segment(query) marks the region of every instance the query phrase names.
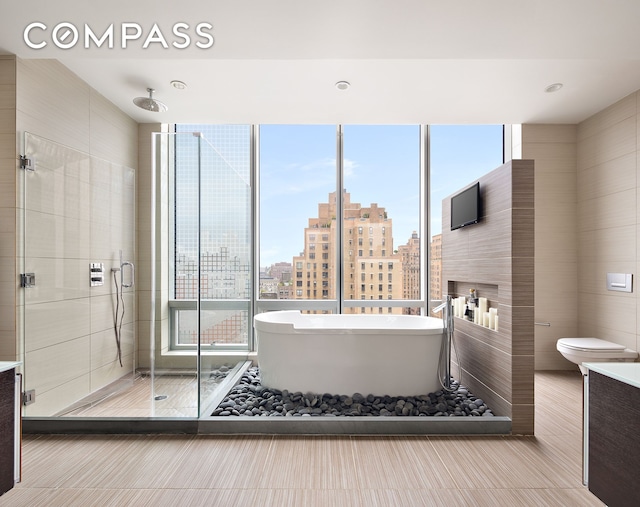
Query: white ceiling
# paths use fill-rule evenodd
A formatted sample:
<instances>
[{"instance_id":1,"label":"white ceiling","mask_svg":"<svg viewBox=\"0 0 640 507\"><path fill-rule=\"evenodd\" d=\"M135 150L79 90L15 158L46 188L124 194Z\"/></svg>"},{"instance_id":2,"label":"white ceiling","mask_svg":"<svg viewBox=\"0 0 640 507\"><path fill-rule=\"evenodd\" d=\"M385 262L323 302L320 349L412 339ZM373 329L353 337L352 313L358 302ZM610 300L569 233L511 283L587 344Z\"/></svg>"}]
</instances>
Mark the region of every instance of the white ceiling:
<instances>
[{"instance_id":1,"label":"white ceiling","mask_svg":"<svg viewBox=\"0 0 640 507\"><path fill-rule=\"evenodd\" d=\"M331 0L183 0L171 3L160 0L111 0L98 3L86 0L0 0L0 51L26 58L56 58L138 122L305 123L576 123L640 88L640 0ZM178 40L171 32L177 22L187 22L194 40L188 49L162 48L158 42L143 50L143 42L156 22L169 44ZM61 50L50 41L54 26L65 21L79 28L81 40L73 49ZM82 37L85 23L100 36L111 22L116 27L115 48L83 48ZM146 95L146 87L156 88L155 96L170 106L167 113L150 113L133 106L132 98ZM210 49L196 49L194 26L201 22L210 22L215 42ZM121 49L119 30L125 22L139 23L143 29L142 38ZM44 49L29 49L23 38L24 27L33 22L44 22L48 30L33 30L32 40L49 42ZM565 85L558 93L544 93L545 86L559 81ZM334 82L345 79L353 85L346 92L335 89ZM170 86L170 80L183 80L189 87L181 92Z\"/></svg>"}]
</instances>

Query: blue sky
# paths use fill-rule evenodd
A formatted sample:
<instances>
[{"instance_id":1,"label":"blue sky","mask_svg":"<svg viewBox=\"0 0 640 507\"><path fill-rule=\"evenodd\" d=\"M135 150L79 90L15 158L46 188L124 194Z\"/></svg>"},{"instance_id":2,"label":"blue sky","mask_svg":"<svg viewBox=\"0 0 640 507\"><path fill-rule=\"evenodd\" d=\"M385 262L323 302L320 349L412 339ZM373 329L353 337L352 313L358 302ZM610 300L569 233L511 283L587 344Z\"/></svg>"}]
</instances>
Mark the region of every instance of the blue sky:
<instances>
[{"instance_id":1,"label":"blue sky","mask_svg":"<svg viewBox=\"0 0 640 507\"><path fill-rule=\"evenodd\" d=\"M332 125L310 126L267 125L260 128L260 216L261 252L260 265L265 266L281 261L291 262L292 257L299 254L303 247L303 231L310 217L318 217L318 203L327 202L328 194L336 189L336 127ZM368 126L349 125L344 127L344 187L351 195L351 200L367 207L373 202L386 209L389 218L393 219L394 249L405 243L413 231L419 229L419 174L420 150L418 126ZM467 186L502 163L502 126L431 126L431 148L432 236L441 230L441 202L443 198Z\"/></svg>"}]
</instances>

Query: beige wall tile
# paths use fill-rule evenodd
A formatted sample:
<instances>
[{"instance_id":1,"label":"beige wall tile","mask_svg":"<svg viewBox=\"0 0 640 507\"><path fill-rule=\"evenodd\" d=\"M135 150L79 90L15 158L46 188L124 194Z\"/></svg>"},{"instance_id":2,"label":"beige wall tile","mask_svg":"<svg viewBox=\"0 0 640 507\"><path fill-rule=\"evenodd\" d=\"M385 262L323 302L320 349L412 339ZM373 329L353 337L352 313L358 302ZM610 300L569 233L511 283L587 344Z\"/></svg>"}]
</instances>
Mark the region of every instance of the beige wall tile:
<instances>
[{"instance_id":1,"label":"beige wall tile","mask_svg":"<svg viewBox=\"0 0 640 507\"><path fill-rule=\"evenodd\" d=\"M88 297L90 293L89 274L89 261L80 261L76 259L70 259L47 257L26 257L25 262L25 271L36 273L36 285L24 293L26 304L30 304L77 299Z\"/></svg>"},{"instance_id":2,"label":"beige wall tile","mask_svg":"<svg viewBox=\"0 0 640 507\"><path fill-rule=\"evenodd\" d=\"M535 187L536 208L544 208L536 211L544 211L547 207L552 206L557 203L565 204L570 203L574 205L573 215L575 216L575 204L577 200L576 175L575 165L573 171L567 172L553 171L547 172L537 172Z\"/></svg>"},{"instance_id":3,"label":"beige wall tile","mask_svg":"<svg viewBox=\"0 0 640 507\"><path fill-rule=\"evenodd\" d=\"M638 227L634 224L593 230L579 236L578 258L580 262L601 262L614 263L618 264L622 263L626 264L635 262L637 258L637 253Z\"/></svg>"},{"instance_id":4,"label":"beige wall tile","mask_svg":"<svg viewBox=\"0 0 640 507\"><path fill-rule=\"evenodd\" d=\"M15 126L15 114L13 108L4 108L0 110L0 133L5 134L10 134L14 132Z\"/></svg>"},{"instance_id":5,"label":"beige wall tile","mask_svg":"<svg viewBox=\"0 0 640 507\"><path fill-rule=\"evenodd\" d=\"M0 305L0 331L15 332L15 307L12 300L8 298L6 299L3 298L2 302ZM9 347L12 349L14 347Z\"/></svg>"},{"instance_id":6,"label":"beige wall tile","mask_svg":"<svg viewBox=\"0 0 640 507\"><path fill-rule=\"evenodd\" d=\"M90 370L90 346L89 335L62 342L36 350L28 351L25 355L25 379L28 389L36 389L36 397L41 393L54 389L74 380L86 376Z\"/></svg>"},{"instance_id":7,"label":"beige wall tile","mask_svg":"<svg viewBox=\"0 0 640 507\"><path fill-rule=\"evenodd\" d=\"M91 334L113 329L116 299L115 296L110 295L94 296L90 297L91 315ZM134 293L130 292L123 294L125 309L124 323L131 323L135 317L134 308L133 304L135 299Z\"/></svg>"},{"instance_id":8,"label":"beige wall tile","mask_svg":"<svg viewBox=\"0 0 640 507\"><path fill-rule=\"evenodd\" d=\"M6 114L15 117L16 93L16 87L13 83L11 84L0 84L0 109L5 109L10 110Z\"/></svg>"},{"instance_id":9,"label":"beige wall tile","mask_svg":"<svg viewBox=\"0 0 640 507\"><path fill-rule=\"evenodd\" d=\"M577 194L581 200L587 200L604 196L635 188L637 184L637 166L636 168L637 157L636 153L630 153L612 160L606 161L601 164L581 169L578 174L577 181Z\"/></svg>"},{"instance_id":10,"label":"beige wall tile","mask_svg":"<svg viewBox=\"0 0 640 507\"><path fill-rule=\"evenodd\" d=\"M90 87L56 60L18 60L18 88L17 92L18 130L22 132L27 131L86 153L90 152Z\"/></svg>"},{"instance_id":11,"label":"beige wall tile","mask_svg":"<svg viewBox=\"0 0 640 507\"><path fill-rule=\"evenodd\" d=\"M91 129L90 133L91 155L133 168L137 168L138 160L138 145L137 141L138 131L138 126L136 122L126 115L99 93L91 88L90 93L90 117Z\"/></svg>"},{"instance_id":12,"label":"beige wall tile","mask_svg":"<svg viewBox=\"0 0 640 507\"><path fill-rule=\"evenodd\" d=\"M585 142L588 138L598 136L605 130L629 118L634 117L637 113L637 93L634 92L611 106L603 110L582 122L578 126L577 135L577 139L579 143Z\"/></svg>"},{"instance_id":13,"label":"beige wall tile","mask_svg":"<svg viewBox=\"0 0 640 507\"><path fill-rule=\"evenodd\" d=\"M12 55L0 55L0 84L5 85L16 85L16 57Z\"/></svg>"},{"instance_id":14,"label":"beige wall tile","mask_svg":"<svg viewBox=\"0 0 640 507\"><path fill-rule=\"evenodd\" d=\"M48 257L52 256L63 258L88 259L90 254L89 242L90 238L90 223L84 220L80 220L31 211L26 211L26 219L27 237L25 246L28 257Z\"/></svg>"},{"instance_id":15,"label":"beige wall tile","mask_svg":"<svg viewBox=\"0 0 640 507\"><path fill-rule=\"evenodd\" d=\"M598 198L578 201L578 229L580 233L587 233L599 229L635 225L636 221L636 195L637 193L635 189L628 190L603 196Z\"/></svg>"},{"instance_id":16,"label":"beige wall tile","mask_svg":"<svg viewBox=\"0 0 640 507\"><path fill-rule=\"evenodd\" d=\"M118 360L113 361L117 356L117 348L113 331L95 334L91 337L91 391L94 392L107 385L120 379L126 379L133 380L134 364L135 357L133 347L133 330L131 325L123 326L121 347L122 355L122 367Z\"/></svg>"},{"instance_id":17,"label":"beige wall tile","mask_svg":"<svg viewBox=\"0 0 640 507\"><path fill-rule=\"evenodd\" d=\"M523 152L523 158L534 158L527 151L532 143L540 143L543 145L565 143L575 148L575 144L577 137L577 130L576 125L566 124L568 125L556 124L522 124Z\"/></svg>"},{"instance_id":18,"label":"beige wall tile","mask_svg":"<svg viewBox=\"0 0 640 507\"><path fill-rule=\"evenodd\" d=\"M636 128L636 117L629 117L603 130L598 135L586 139L582 142L578 143L577 153L578 173L589 167L600 165L606 162L635 152L637 139Z\"/></svg>"},{"instance_id":19,"label":"beige wall tile","mask_svg":"<svg viewBox=\"0 0 640 507\"><path fill-rule=\"evenodd\" d=\"M90 309L88 300L84 298L65 301L57 301L26 305L25 312L27 339L25 343L25 350L29 352L46 348L90 334L90 323L88 317Z\"/></svg>"},{"instance_id":20,"label":"beige wall tile","mask_svg":"<svg viewBox=\"0 0 640 507\"><path fill-rule=\"evenodd\" d=\"M23 415L27 417L48 416L56 413L63 407L68 407L76 401L90 394L90 375L87 373L68 381L61 385L56 386L46 391L36 388L36 403L24 407ZM25 373L26 388L31 389L30 385ZM24 363L31 359L29 356Z\"/></svg>"},{"instance_id":21,"label":"beige wall tile","mask_svg":"<svg viewBox=\"0 0 640 507\"><path fill-rule=\"evenodd\" d=\"M578 370L578 366L564 358L558 351L549 347L545 347L542 349L536 351L535 358L535 367L536 371L543 370ZM555 342L553 342L553 346L555 347Z\"/></svg>"},{"instance_id":22,"label":"beige wall tile","mask_svg":"<svg viewBox=\"0 0 640 507\"><path fill-rule=\"evenodd\" d=\"M637 319L636 315L637 303L634 295L625 296L608 294L595 297L580 297L580 309L579 332L593 330L584 336L594 335L599 338L616 342L615 337L620 336L633 337L637 330ZM627 340L628 346L635 346L635 339Z\"/></svg>"}]
</instances>

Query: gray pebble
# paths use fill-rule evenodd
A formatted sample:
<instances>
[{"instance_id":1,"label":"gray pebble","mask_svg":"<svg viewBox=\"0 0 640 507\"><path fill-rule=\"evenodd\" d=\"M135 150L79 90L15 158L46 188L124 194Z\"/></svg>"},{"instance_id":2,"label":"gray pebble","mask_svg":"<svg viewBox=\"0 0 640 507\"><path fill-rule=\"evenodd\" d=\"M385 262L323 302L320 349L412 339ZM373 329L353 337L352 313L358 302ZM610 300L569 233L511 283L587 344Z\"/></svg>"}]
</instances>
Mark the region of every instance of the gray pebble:
<instances>
[{"instance_id":1,"label":"gray pebble","mask_svg":"<svg viewBox=\"0 0 640 507\"><path fill-rule=\"evenodd\" d=\"M241 380L210 415L215 416L281 417L324 416L334 417L341 416L365 416L384 417L407 416L438 417L449 416L453 417L476 416L491 417L493 413L480 398L476 398L452 378L451 393L443 390L418 396L403 397L379 396L372 394L353 393L352 395L333 395L329 393L320 394L283 391L261 386L258 369L254 367L246 371Z\"/></svg>"}]
</instances>

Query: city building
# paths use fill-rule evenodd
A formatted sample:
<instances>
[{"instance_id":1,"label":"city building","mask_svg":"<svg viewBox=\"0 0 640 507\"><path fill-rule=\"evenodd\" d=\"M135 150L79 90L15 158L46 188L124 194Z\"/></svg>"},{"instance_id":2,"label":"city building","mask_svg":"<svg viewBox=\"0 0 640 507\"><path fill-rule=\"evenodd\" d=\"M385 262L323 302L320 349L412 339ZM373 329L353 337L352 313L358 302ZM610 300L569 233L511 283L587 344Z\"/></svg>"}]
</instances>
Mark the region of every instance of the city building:
<instances>
[{"instance_id":1,"label":"city building","mask_svg":"<svg viewBox=\"0 0 640 507\"><path fill-rule=\"evenodd\" d=\"M271 265L268 271L271 276L280 282L286 283L291 281L292 273L292 264L289 262L278 262Z\"/></svg>"},{"instance_id":2,"label":"city building","mask_svg":"<svg viewBox=\"0 0 640 507\"><path fill-rule=\"evenodd\" d=\"M402 282L403 292L403 299L407 299L420 300L421 270L420 241L418 233L414 231L406 244L398 246L398 255L401 255L403 278ZM421 314L421 308L407 308L404 313L417 315Z\"/></svg>"},{"instance_id":3,"label":"city building","mask_svg":"<svg viewBox=\"0 0 640 507\"><path fill-rule=\"evenodd\" d=\"M442 300L443 290L441 283L442 275L442 234L437 234L432 237L430 251L430 296L432 301L438 301Z\"/></svg>"},{"instance_id":4,"label":"city building","mask_svg":"<svg viewBox=\"0 0 640 507\"><path fill-rule=\"evenodd\" d=\"M386 211L375 203L367 207L351 202L349 193L345 190L343 196L343 232L345 239L343 250L345 285L343 289L344 300L384 300L401 299L403 295L402 285L403 281L402 258L393 251L393 240L392 219L388 217ZM304 250L300 255L293 258L294 274L293 280L296 299L336 299L335 274L336 244L337 231L336 226L336 192L329 194L328 202L318 204L318 217L309 218L308 225L304 231ZM358 313L401 313L401 309L389 307L361 307ZM347 313L356 311L356 309L346 308Z\"/></svg>"}]
</instances>

